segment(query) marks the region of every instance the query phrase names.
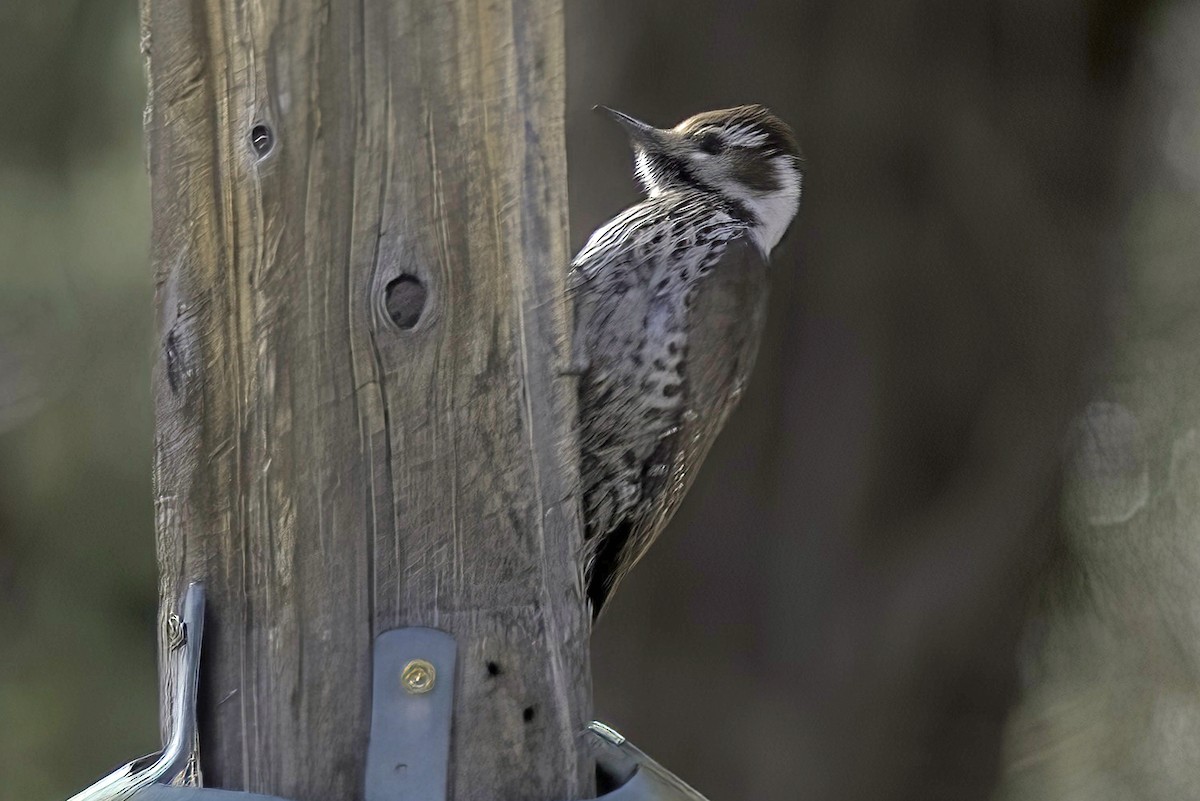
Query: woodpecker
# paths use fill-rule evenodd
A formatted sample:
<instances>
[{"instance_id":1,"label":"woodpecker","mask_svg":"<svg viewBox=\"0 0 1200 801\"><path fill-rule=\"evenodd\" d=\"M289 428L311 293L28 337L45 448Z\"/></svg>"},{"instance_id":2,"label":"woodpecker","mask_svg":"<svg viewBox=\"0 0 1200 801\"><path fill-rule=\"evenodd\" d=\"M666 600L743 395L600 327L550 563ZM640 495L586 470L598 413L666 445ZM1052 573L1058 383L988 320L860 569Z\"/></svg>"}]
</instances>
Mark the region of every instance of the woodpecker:
<instances>
[{"instance_id":1,"label":"woodpecker","mask_svg":"<svg viewBox=\"0 0 1200 801\"><path fill-rule=\"evenodd\" d=\"M570 372L579 376L582 499L586 539L582 567L593 618L673 515L719 430L740 398L754 362L763 325L768 288L766 261L798 211L802 187L801 156L792 130L765 107L749 105L698 114L669 129L659 129L618 111L597 106L624 127L633 145L636 175L647 197L598 228L572 262L567 284L576 317Z\"/></svg>"}]
</instances>

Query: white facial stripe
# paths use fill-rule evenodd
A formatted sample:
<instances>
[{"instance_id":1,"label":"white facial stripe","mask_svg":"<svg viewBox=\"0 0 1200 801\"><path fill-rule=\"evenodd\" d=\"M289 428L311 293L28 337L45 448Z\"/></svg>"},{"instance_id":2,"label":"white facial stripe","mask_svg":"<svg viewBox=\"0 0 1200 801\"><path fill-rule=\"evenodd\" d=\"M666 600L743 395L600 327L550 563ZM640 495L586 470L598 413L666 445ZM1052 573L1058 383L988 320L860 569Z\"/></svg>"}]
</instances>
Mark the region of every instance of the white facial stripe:
<instances>
[{"instance_id":1,"label":"white facial stripe","mask_svg":"<svg viewBox=\"0 0 1200 801\"><path fill-rule=\"evenodd\" d=\"M635 173L638 179L643 186L650 197L654 197L662 193L663 189L657 178L654 174L651 168L648 156L645 151L638 149L635 160Z\"/></svg>"},{"instance_id":2,"label":"white facial stripe","mask_svg":"<svg viewBox=\"0 0 1200 801\"><path fill-rule=\"evenodd\" d=\"M783 236L798 210L802 189L802 176L788 157L778 157L773 160L779 189L762 195L752 194L742 200L759 222L751 230L751 236L763 256L767 257Z\"/></svg>"},{"instance_id":3,"label":"white facial stripe","mask_svg":"<svg viewBox=\"0 0 1200 801\"><path fill-rule=\"evenodd\" d=\"M750 148L757 147L765 143L768 137L767 133L757 130L752 126L740 125L723 130L723 138L729 146Z\"/></svg>"}]
</instances>

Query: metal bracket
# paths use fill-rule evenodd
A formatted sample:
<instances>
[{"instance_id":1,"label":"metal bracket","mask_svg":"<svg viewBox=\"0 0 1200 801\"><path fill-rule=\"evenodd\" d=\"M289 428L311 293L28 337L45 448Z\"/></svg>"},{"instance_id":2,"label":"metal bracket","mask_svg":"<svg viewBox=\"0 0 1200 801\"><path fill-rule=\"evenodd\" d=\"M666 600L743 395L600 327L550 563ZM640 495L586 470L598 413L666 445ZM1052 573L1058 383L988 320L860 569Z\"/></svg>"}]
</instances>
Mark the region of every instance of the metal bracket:
<instances>
[{"instance_id":1,"label":"metal bracket","mask_svg":"<svg viewBox=\"0 0 1200 801\"><path fill-rule=\"evenodd\" d=\"M375 643L371 733L368 747L365 782L366 801L447 801L456 644L451 634L430 628L410 627L391 630L378 636ZM196 706L204 612L203 584L192 583L186 591L181 618L174 618L177 636L173 636L172 667L177 678L172 729L164 750L125 765L67 801L287 801L276 796L200 787ZM602 770L621 785L596 801L706 801L704 797L604 724L595 721L586 727L602 747L596 758Z\"/></svg>"},{"instance_id":2,"label":"metal bracket","mask_svg":"<svg viewBox=\"0 0 1200 801\"><path fill-rule=\"evenodd\" d=\"M451 635L435 629L413 627L392 630L381 634L375 642L371 730L367 755L365 790L366 801L397 801L401 799L446 799L449 770L450 739L457 644Z\"/></svg>"}]
</instances>

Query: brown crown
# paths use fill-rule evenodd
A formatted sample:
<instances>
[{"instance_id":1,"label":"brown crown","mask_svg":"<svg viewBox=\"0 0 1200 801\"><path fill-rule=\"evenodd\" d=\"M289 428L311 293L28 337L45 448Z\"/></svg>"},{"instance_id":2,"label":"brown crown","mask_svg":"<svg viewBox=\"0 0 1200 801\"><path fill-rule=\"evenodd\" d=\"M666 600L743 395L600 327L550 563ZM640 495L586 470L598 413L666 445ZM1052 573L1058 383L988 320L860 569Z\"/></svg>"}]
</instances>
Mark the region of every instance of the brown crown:
<instances>
[{"instance_id":1,"label":"brown crown","mask_svg":"<svg viewBox=\"0 0 1200 801\"><path fill-rule=\"evenodd\" d=\"M780 153L799 158L801 154L795 135L791 128L763 105L753 104L699 113L676 126L676 131L685 135L689 135L709 127L722 128L726 129L744 125L750 126L765 133L767 138L761 149L769 152Z\"/></svg>"}]
</instances>

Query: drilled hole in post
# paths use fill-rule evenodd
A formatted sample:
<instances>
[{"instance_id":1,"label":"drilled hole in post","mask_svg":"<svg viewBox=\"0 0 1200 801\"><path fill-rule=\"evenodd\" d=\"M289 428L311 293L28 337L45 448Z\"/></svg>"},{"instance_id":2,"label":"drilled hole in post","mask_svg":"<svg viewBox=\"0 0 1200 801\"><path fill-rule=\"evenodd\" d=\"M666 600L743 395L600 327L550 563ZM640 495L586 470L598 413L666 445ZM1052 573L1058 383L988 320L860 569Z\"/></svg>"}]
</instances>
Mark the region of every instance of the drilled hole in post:
<instances>
[{"instance_id":1,"label":"drilled hole in post","mask_svg":"<svg viewBox=\"0 0 1200 801\"><path fill-rule=\"evenodd\" d=\"M417 325L423 313L427 300L427 290L419 278L408 274L403 274L388 283L385 289L385 306L388 316L396 326L402 330L410 330Z\"/></svg>"},{"instance_id":2,"label":"drilled hole in post","mask_svg":"<svg viewBox=\"0 0 1200 801\"><path fill-rule=\"evenodd\" d=\"M166 374L169 386L172 394L177 394L182 383L181 370L181 362L178 338L176 332L173 327L167 336L164 348Z\"/></svg>"},{"instance_id":3,"label":"drilled hole in post","mask_svg":"<svg viewBox=\"0 0 1200 801\"><path fill-rule=\"evenodd\" d=\"M274 144L274 134L270 127L264 124L260 123L253 126L250 133L250 143L254 151L259 158L263 158L271 152Z\"/></svg>"}]
</instances>

